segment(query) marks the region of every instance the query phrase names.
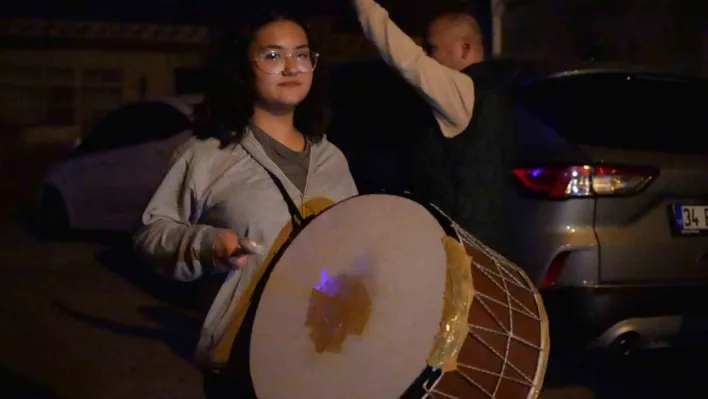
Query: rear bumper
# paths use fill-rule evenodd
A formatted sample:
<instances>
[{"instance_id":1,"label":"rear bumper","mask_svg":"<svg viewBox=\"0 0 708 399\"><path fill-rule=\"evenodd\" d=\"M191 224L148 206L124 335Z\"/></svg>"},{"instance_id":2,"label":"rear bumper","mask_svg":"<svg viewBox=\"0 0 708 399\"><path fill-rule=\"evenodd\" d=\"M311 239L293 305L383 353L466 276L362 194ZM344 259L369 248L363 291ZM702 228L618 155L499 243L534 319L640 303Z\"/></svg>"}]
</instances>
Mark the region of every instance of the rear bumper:
<instances>
[{"instance_id":1,"label":"rear bumper","mask_svg":"<svg viewBox=\"0 0 708 399\"><path fill-rule=\"evenodd\" d=\"M703 285L647 287L634 286L630 287L556 288L541 291L549 318L552 349L608 348L629 345L636 347L651 347L669 345L708 333L708 284Z\"/></svg>"}]
</instances>

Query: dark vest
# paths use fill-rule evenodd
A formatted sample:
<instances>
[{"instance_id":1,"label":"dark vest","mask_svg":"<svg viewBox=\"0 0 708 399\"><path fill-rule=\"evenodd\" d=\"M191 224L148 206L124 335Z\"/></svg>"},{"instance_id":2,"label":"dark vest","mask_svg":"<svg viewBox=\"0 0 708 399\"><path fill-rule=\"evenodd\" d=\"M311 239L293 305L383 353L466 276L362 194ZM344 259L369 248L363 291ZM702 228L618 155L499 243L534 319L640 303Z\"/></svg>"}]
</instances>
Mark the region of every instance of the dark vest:
<instances>
[{"instance_id":1,"label":"dark vest","mask_svg":"<svg viewBox=\"0 0 708 399\"><path fill-rule=\"evenodd\" d=\"M446 139L433 119L418 133L414 147L411 168L411 191L418 197L438 206L466 230L498 252L507 255L509 245L513 242L508 215L511 175L515 154L515 136L512 112L513 108L505 79L500 79L492 61L474 65L463 72L471 76L475 83L475 105L471 122L461 134L451 139Z\"/></svg>"}]
</instances>

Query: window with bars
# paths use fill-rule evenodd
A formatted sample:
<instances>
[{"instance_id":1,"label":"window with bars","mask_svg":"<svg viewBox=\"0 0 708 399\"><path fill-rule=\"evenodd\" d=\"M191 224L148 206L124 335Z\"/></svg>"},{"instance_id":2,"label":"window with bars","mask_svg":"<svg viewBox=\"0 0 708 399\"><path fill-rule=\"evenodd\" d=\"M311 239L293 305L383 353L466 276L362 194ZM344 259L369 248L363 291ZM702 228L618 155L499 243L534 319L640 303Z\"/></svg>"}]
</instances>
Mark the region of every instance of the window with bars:
<instances>
[{"instance_id":1,"label":"window with bars","mask_svg":"<svg viewBox=\"0 0 708 399\"><path fill-rule=\"evenodd\" d=\"M45 118L44 94L42 86L39 84L42 80L42 69L17 66L0 66L0 117L4 124L31 125L41 123Z\"/></svg>"},{"instance_id":2,"label":"window with bars","mask_svg":"<svg viewBox=\"0 0 708 399\"><path fill-rule=\"evenodd\" d=\"M124 72L120 69L94 69L76 70L72 68L60 67L43 68L24 66L0 66L0 122L26 126L39 125L71 125L76 124L91 125L107 113L121 104L124 81Z\"/></svg>"},{"instance_id":3,"label":"window with bars","mask_svg":"<svg viewBox=\"0 0 708 399\"><path fill-rule=\"evenodd\" d=\"M118 86L123 86L124 76L123 71L119 69L86 69L81 72L81 83L83 87L95 87Z\"/></svg>"},{"instance_id":4,"label":"window with bars","mask_svg":"<svg viewBox=\"0 0 708 399\"><path fill-rule=\"evenodd\" d=\"M121 104L123 97L122 93L124 81L124 74L122 70L118 69L86 69L81 72L81 99L82 103L81 116L81 123L85 128L89 128L93 126L103 117L109 112L117 107Z\"/></svg>"},{"instance_id":5,"label":"window with bars","mask_svg":"<svg viewBox=\"0 0 708 399\"><path fill-rule=\"evenodd\" d=\"M77 102L75 86L76 86L76 74L72 68L45 68L42 81L46 108L44 124L49 125L71 125L75 123Z\"/></svg>"},{"instance_id":6,"label":"window with bars","mask_svg":"<svg viewBox=\"0 0 708 399\"><path fill-rule=\"evenodd\" d=\"M0 85L0 119L4 124L21 125L34 125L41 124L46 118L45 96L42 88L37 86L32 86L2 82Z\"/></svg>"}]
</instances>

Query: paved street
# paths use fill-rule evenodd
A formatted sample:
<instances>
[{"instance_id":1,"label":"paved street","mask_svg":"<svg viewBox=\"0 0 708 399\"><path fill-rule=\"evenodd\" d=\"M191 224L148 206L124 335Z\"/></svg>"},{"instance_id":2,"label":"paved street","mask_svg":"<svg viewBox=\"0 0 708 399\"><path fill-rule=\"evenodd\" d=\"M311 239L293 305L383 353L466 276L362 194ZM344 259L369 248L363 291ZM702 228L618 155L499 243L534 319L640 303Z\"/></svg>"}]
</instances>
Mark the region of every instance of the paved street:
<instances>
[{"instance_id":1,"label":"paved street","mask_svg":"<svg viewBox=\"0 0 708 399\"><path fill-rule=\"evenodd\" d=\"M41 244L34 241L20 229L4 227L0 230L3 238L3 259L0 282L0 322L2 326L2 338L0 342L0 387L10 386L11 398L111 399L116 398L200 398L200 375L188 362L195 332L184 311L142 290L136 283L145 282L137 271L132 273L133 283L111 268L130 270L131 264L109 264L97 260L105 254L101 245L86 243Z\"/></svg>"},{"instance_id":2,"label":"paved street","mask_svg":"<svg viewBox=\"0 0 708 399\"><path fill-rule=\"evenodd\" d=\"M84 241L60 243L42 243L33 238L26 226L27 214L34 199L34 189L47 163L56 156L56 151L48 150L31 155L23 154L9 156L12 150L0 154L0 187L3 193L0 217L0 252L3 256L0 269L0 397L11 399L108 399L115 398L136 399L201 398L200 375L189 363L196 332L190 323L186 312L178 310L176 294L184 296L184 290L156 281L125 257L113 255L105 245Z\"/></svg>"},{"instance_id":3,"label":"paved street","mask_svg":"<svg viewBox=\"0 0 708 399\"><path fill-rule=\"evenodd\" d=\"M131 259L127 250L110 241L89 237L69 242L49 243L36 240L17 216L21 207L30 203L32 194L16 192L15 201L8 203L0 221L0 251L3 255L0 271L0 397L11 399L192 399L201 398L200 375L190 362L198 327L189 304L193 302L195 286L167 282L153 276ZM547 389L542 399L636 398L707 398L708 391L702 384L708 373L708 350L662 351L634 358L610 361L596 358L578 358L569 364L552 363L547 378ZM34 176L22 179L21 183L31 187L38 166L34 165ZM28 169L23 169L27 177L33 173Z\"/></svg>"},{"instance_id":4,"label":"paved street","mask_svg":"<svg viewBox=\"0 0 708 399\"><path fill-rule=\"evenodd\" d=\"M190 365L191 350L195 342L196 326L189 317L192 313L186 305L190 299L190 287L170 284L159 280L139 268L119 251L109 251L105 245L83 241L59 243L43 243L36 240L21 226L6 223L0 230L3 238L2 253L6 255L1 267L0 290L0 322L3 327L0 343L0 386L8 386L13 394L9 398L47 399L51 398L72 399L184 399L201 398L199 372ZM570 396L552 396L576 399L593 397L579 394L575 388Z\"/></svg>"},{"instance_id":5,"label":"paved street","mask_svg":"<svg viewBox=\"0 0 708 399\"><path fill-rule=\"evenodd\" d=\"M1 227L3 260L0 272L0 322L3 327L0 343L0 386L8 386L13 394L3 398L122 399L182 399L201 398L199 373L189 363L195 340L196 329L189 306L192 294L189 286L170 284L153 277L125 256L126 251L109 251L105 245L84 241L57 243L37 242L21 225L7 223ZM693 354L662 352L650 356L613 363L578 359L572 367L551 367L548 383L557 387L542 395L544 399L575 399L621 397L663 398L680 397L707 397L708 392L699 383L708 370L708 356L701 351ZM696 389L691 395L673 396L672 392L687 392Z\"/></svg>"}]
</instances>

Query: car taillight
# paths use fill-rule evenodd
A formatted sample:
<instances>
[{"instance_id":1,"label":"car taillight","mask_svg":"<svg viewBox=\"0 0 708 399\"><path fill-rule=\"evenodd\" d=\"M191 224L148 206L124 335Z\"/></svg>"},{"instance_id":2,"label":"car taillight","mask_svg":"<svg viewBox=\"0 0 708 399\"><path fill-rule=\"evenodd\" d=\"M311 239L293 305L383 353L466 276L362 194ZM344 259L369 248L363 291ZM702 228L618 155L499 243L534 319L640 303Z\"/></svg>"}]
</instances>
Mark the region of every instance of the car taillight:
<instances>
[{"instance_id":1,"label":"car taillight","mask_svg":"<svg viewBox=\"0 0 708 399\"><path fill-rule=\"evenodd\" d=\"M652 168L602 165L598 166L582 165L578 166L523 168L518 168L513 171L514 175L526 190L534 194L556 199L567 198L578 198L598 196L629 195L639 192L647 186L657 175L657 171Z\"/></svg>"}]
</instances>

